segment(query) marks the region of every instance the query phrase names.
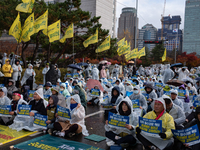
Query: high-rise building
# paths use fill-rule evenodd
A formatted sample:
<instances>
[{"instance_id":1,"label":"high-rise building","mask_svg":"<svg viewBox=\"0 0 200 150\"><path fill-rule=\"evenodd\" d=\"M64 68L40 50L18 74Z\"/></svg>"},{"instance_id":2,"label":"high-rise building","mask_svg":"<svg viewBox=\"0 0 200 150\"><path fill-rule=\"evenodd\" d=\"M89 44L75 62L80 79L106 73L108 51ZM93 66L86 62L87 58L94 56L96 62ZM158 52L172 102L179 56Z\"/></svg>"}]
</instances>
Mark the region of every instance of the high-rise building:
<instances>
[{"instance_id":1,"label":"high-rise building","mask_svg":"<svg viewBox=\"0 0 200 150\"><path fill-rule=\"evenodd\" d=\"M199 17L200 11L200 0L186 0L185 11L184 31L183 46L183 52L185 52L189 53L196 52L199 56L200 54L200 15Z\"/></svg>"},{"instance_id":2,"label":"high-rise building","mask_svg":"<svg viewBox=\"0 0 200 150\"><path fill-rule=\"evenodd\" d=\"M171 16L165 16L167 17L163 17L163 31L162 29L158 29L158 40L164 39L164 45L168 52L169 51L173 51L171 50L177 49L178 51L182 51L182 30L180 28L181 21L181 17L179 16L175 16L169 17ZM163 35L163 39L162 37Z\"/></svg>"},{"instance_id":3,"label":"high-rise building","mask_svg":"<svg viewBox=\"0 0 200 150\"><path fill-rule=\"evenodd\" d=\"M116 0L81 0L81 4L80 8L84 11L89 11L91 15L91 17L97 16L101 16L99 23L102 24L102 27L100 28L104 29L109 30L109 36L110 34L112 38L114 38L116 37L115 33L116 15ZM51 2L49 3L58 2L63 2L66 0L45 0L45 2Z\"/></svg>"},{"instance_id":4,"label":"high-rise building","mask_svg":"<svg viewBox=\"0 0 200 150\"><path fill-rule=\"evenodd\" d=\"M125 7L127 8L123 8L118 23L118 38L119 40L125 37L128 42L131 42L131 48L133 49L135 46L135 31L138 30L138 17L137 20L137 26L136 23L136 9L131 7ZM136 39L137 41L137 36Z\"/></svg>"},{"instance_id":5,"label":"high-rise building","mask_svg":"<svg viewBox=\"0 0 200 150\"><path fill-rule=\"evenodd\" d=\"M144 46L148 48L149 52L150 51L155 47L155 44L145 44L144 41L153 41L157 40L157 29L151 24L147 24L143 26L142 29L139 29L139 33L138 46L138 50L141 50Z\"/></svg>"}]
</instances>

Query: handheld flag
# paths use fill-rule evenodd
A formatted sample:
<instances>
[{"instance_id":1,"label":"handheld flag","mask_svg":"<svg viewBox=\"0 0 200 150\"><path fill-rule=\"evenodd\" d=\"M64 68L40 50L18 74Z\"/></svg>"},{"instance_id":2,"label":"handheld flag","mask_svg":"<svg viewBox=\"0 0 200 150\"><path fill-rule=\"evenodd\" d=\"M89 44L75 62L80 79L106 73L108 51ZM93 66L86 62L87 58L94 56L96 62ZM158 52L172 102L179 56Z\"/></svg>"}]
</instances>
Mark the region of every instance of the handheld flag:
<instances>
[{"instance_id":1,"label":"handheld flag","mask_svg":"<svg viewBox=\"0 0 200 150\"><path fill-rule=\"evenodd\" d=\"M24 40L22 41L26 42L30 40L30 36L34 34L34 13L32 13L25 21L24 25L22 29L22 33L21 40Z\"/></svg>"},{"instance_id":2,"label":"handheld flag","mask_svg":"<svg viewBox=\"0 0 200 150\"><path fill-rule=\"evenodd\" d=\"M118 55L120 56L126 53L128 53L127 49L129 49L129 44L128 46L127 41L125 41L123 46L119 48L118 49Z\"/></svg>"},{"instance_id":3,"label":"handheld flag","mask_svg":"<svg viewBox=\"0 0 200 150\"><path fill-rule=\"evenodd\" d=\"M74 34L74 30L73 23L71 23L67 29L64 36L63 35L62 39L60 39L60 42L63 43L65 42L66 38L72 38Z\"/></svg>"},{"instance_id":4,"label":"handheld flag","mask_svg":"<svg viewBox=\"0 0 200 150\"><path fill-rule=\"evenodd\" d=\"M22 0L23 3L18 4L16 8L17 11L27 13L32 13L32 11L35 0Z\"/></svg>"},{"instance_id":5,"label":"handheld flag","mask_svg":"<svg viewBox=\"0 0 200 150\"><path fill-rule=\"evenodd\" d=\"M163 55L162 58L162 62L166 60L166 47Z\"/></svg>"},{"instance_id":6,"label":"handheld flag","mask_svg":"<svg viewBox=\"0 0 200 150\"><path fill-rule=\"evenodd\" d=\"M145 52L145 47L143 47L139 52L138 56L139 60L141 57L146 55Z\"/></svg>"},{"instance_id":7,"label":"handheld flag","mask_svg":"<svg viewBox=\"0 0 200 150\"><path fill-rule=\"evenodd\" d=\"M47 34L49 38L49 41L50 43L60 39L60 20L58 20L58 21L48 26L48 29L43 30L43 32L46 36Z\"/></svg>"},{"instance_id":8,"label":"handheld flag","mask_svg":"<svg viewBox=\"0 0 200 150\"><path fill-rule=\"evenodd\" d=\"M15 38L19 44L21 41L21 31L22 33L20 18L19 12L18 15L12 25L9 30L9 35L12 35L14 38L15 36Z\"/></svg>"},{"instance_id":9,"label":"handheld flag","mask_svg":"<svg viewBox=\"0 0 200 150\"><path fill-rule=\"evenodd\" d=\"M44 14L37 18L34 23L34 27L35 33L36 33L43 29L47 29L48 19L48 9Z\"/></svg>"},{"instance_id":10,"label":"handheld flag","mask_svg":"<svg viewBox=\"0 0 200 150\"><path fill-rule=\"evenodd\" d=\"M121 47L125 44L125 36L124 38L117 42L118 48L117 53Z\"/></svg>"},{"instance_id":11,"label":"handheld flag","mask_svg":"<svg viewBox=\"0 0 200 150\"><path fill-rule=\"evenodd\" d=\"M97 53L110 49L110 36L108 36L101 45L97 48L95 52Z\"/></svg>"},{"instance_id":12,"label":"handheld flag","mask_svg":"<svg viewBox=\"0 0 200 150\"><path fill-rule=\"evenodd\" d=\"M89 46L91 44L97 43L98 41L98 29L97 27L95 34L91 36L83 42L83 44L85 48Z\"/></svg>"}]
</instances>

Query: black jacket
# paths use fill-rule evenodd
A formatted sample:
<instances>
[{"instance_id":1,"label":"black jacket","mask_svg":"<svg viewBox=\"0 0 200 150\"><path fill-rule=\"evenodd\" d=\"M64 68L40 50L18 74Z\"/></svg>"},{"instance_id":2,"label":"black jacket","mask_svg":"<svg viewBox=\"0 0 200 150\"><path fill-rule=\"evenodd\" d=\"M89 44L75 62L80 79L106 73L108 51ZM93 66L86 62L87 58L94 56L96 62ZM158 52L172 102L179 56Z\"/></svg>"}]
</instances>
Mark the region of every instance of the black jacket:
<instances>
[{"instance_id":1,"label":"black jacket","mask_svg":"<svg viewBox=\"0 0 200 150\"><path fill-rule=\"evenodd\" d=\"M30 101L29 105L33 105L32 106L31 110L35 110L38 111L39 114L43 115L47 115L47 111L43 102L43 99L41 99L37 102L37 104L35 100Z\"/></svg>"}]
</instances>

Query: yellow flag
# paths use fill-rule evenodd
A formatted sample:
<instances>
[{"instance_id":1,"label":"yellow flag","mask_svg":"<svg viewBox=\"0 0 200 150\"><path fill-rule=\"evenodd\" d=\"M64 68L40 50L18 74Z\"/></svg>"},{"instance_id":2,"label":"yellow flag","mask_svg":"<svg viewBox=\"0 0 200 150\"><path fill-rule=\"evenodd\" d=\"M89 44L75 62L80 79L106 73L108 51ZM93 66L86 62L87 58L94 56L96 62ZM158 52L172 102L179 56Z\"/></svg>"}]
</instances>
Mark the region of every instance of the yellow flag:
<instances>
[{"instance_id":1,"label":"yellow flag","mask_svg":"<svg viewBox=\"0 0 200 150\"><path fill-rule=\"evenodd\" d=\"M19 12L18 15L12 25L9 30L9 35L12 35L14 38L15 36L15 38L19 44L21 41L21 31L22 33L20 18Z\"/></svg>"},{"instance_id":2,"label":"yellow flag","mask_svg":"<svg viewBox=\"0 0 200 150\"><path fill-rule=\"evenodd\" d=\"M31 13L33 8L33 3L34 5L35 0L22 0L23 3L18 4L16 8L17 11L27 13Z\"/></svg>"},{"instance_id":3,"label":"yellow flag","mask_svg":"<svg viewBox=\"0 0 200 150\"><path fill-rule=\"evenodd\" d=\"M60 39L60 42L63 43L65 42L66 38L72 38L74 34L74 30L73 23L71 23L67 29L64 36L63 35L62 39Z\"/></svg>"},{"instance_id":4,"label":"yellow flag","mask_svg":"<svg viewBox=\"0 0 200 150\"><path fill-rule=\"evenodd\" d=\"M133 50L132 49L130 56L129 57L130 59L129 60L134 58L138 58L138 48L137 48Z\"/></svg>"},{"instance_id":5,"label":"yellow flag","mask_svg":"<svg viewBox=\"0 0 200 150\"><path fill-rule=\"evenodd\" d=\"M95 52L97 53L110 49L110 34L104 41L96 50Z\"/></svg>"},{"instance_id":6,"label":"yellow flag","mask_svg":"<svg viewBox=\"0 0 200 150\"><path fill-rule=\"evenodd\" d=\"M49 41L50 43L60 39L60 20L58 20L58 21L48 26L48 29L43 30L43 32L46 36L47 34L49 38Z\"/></svg>"},{"instance_id":7,"label":"yellow flag","mask_svg":"<svg viewBox=\"0 0 200 150\"><path fill-rule=\"evenodd\" d=\"M45 13L35 20L34 24L34 28L35 32L36 33L43 29L47 29L48 19L48 9Z\"/></svg>"},{"instance_id":8,"label":"yellow flag","mask_svg":"<svg viewBox=\"0 0 200 150\"><path fill-rule=\"evenodd\" d=\"M91 36L83 42L83 44L85 48L89 46L87 45L93 44L98 42L98 29L97 27L95 34Z\"/></svg>"},{"instance_id":9,"label":"yellow flag","mask_svg":"<svg viewBox=\"0 0 200 150\"><path fill-rule=\"evenodd\" d=\"M118 48L117 52L118 52L120 48L124 45L125 41L125 36L124 38L117 42Z\"/></svg>"},{"instance_id":10,"label":"yellow flag","mask_svg":"<svg viewBox=\"0 0 200 150\"><path fill-rule=\"evenodd\" d=\"M166 47L163 55L162 58L162 62L166 60Z\"/></svg>"},{"instance_id":11,"label":"yellow flag","mask_svg":"<svg viewBox=\"0 0 200 150\"><path fill-rule=\"evenodd\" d=\"M130 47L127 43L127 41L125 41L123 46L120 48L119 47L118 55L120 56L129 52L127 51L130 51Z\"/></svg>"},{"instance_id":12,"label":"yellow flag","mask_svg":"<svg viewBox=\"0 0 200 150\"><path fill-rule=\"evenodd\" d=\"M21 40L24 40L22 41L26 42L30 40L30 36L34 34L34 13L32 13L25 21L24 25L22 29L22 33Z\"/></svg>"},{"instance_id":13,"label":"yellow flag","mask_svg":"<svg viewBox=\"0 0 200 150\"><path fill-rule=\"evenodd\" d=\"M145 51L145 47L143 47L139 52L138 56L139 60L141 57L146 55Z\"/></svg>"}]
</instances>

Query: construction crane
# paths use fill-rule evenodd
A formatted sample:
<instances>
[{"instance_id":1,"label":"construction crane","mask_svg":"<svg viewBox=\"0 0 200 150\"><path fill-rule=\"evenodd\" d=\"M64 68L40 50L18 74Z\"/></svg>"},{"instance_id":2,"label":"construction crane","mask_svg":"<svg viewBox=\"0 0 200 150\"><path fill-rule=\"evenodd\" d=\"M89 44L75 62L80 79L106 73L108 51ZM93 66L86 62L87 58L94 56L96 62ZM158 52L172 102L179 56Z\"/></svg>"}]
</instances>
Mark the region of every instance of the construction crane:
<instances>
[{"instance_id":1,"label":"construction crane","mask_svg":"<svg viewBox=\"0 0 200 150\"><path fill-rule=\"evenodd\" d=\"M162 25L161 36L161 40L163 40L163 32L164 28L163 30L164 24L163 22L164 20L165 8L166 4L166 0L164 0L164 4L163 13L161 16L162 17L161 20Z\"/></svg>"}]
</instances>

